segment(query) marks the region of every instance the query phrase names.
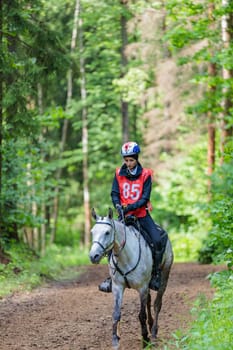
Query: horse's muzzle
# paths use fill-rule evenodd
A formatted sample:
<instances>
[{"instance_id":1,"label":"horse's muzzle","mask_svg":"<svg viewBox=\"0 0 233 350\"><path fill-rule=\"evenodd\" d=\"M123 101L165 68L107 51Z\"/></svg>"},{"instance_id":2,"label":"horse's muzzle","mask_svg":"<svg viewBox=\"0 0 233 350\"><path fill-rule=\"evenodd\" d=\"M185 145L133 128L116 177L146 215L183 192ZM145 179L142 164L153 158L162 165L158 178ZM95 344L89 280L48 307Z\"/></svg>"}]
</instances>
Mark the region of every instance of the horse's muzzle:
<instances>
[{"instance_id":1,"label":"horse's muzzle","mask_svg":"<svg viewBox=\"0 0 233 350\"><path fill-rule=\"evenodd\" d=\"M97 254L91 254L90 252L89 257L92 264L98 264L100 261L102 257L101 255Z\"/></svg>"}]
</instances>

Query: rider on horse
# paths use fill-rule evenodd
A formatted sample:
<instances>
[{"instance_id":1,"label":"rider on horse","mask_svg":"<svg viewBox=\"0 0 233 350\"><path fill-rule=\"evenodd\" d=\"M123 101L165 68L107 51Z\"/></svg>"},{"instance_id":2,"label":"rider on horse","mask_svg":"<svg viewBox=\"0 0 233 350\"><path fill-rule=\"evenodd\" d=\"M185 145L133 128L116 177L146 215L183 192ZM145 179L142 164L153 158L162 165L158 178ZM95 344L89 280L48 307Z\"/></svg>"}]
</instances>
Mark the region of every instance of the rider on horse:
<instances>
[{"instance_id":1,"label":"rider on horse","mask_svg":"<svg viewBox=\"0 0 233 350\"><path fill-rule=\"evenodd\" d=\"M161 271L160 267L163 253L161 238L161 232L164 232L159 225L155 224L149 213L151 209L150 200L152 185L152 170L147 168L143 168L138 159L140 148L136 142L126 142L121 149L121 154L124 160L124 164L119 168L117 168L113 182L112 187L111 195L114 206L117 210L121 219L122 215L122 211L125 216L131 215L135 216L138 220L141 228L147 232L153 245L153 260L154 260L151 280L149 284L150 289L157 290L159 289L161 281ZM98 286L100 291L107 292L111 292L112 288L111 278L108 278Z\"/></svg>"}]
</instances>

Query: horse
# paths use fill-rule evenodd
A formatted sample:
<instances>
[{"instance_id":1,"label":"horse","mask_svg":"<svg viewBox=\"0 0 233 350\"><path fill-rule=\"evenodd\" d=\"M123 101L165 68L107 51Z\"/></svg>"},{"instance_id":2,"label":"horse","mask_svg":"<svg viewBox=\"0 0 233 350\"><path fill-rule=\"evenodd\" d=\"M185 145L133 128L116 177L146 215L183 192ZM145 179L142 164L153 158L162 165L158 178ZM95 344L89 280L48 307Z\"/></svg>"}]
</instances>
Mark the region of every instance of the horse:
<instances>
[{"instance_id":1,"label":"horse","mask_svg":"<svg viewBox=\"0 0 233 350\"><path fill-rule=\"evenodd\" d=\"M153 262L151 248L142 235L134 226L126 226L124 221L122 222L113 218L113 210L110 208L107 216L103 217L98 216L93 207L92 212L92 216L96 221L91 230L92 238L92 243L89 255L90 261L94 264L98 264L104 256L109 255L108 264L109 270L112 281L112 290L114 301L113 311L112 338L112 345L113 349L118 350L120 345L119 324L121 317L121 309L123 298L125 288L132 288L138 291L140 298L140 304L139 319L141 327L142 347L145 348L150 342L148 327L151 333L151 342L155 345L158 329L158 319L162 304L163 295L166 289L170 271L173 261L173 253L171 243L168 237L161 265L161 285L157 293L154 303L154 314L152 317L151 306L151 296L149 286L152 270Z\"/></svg>"}]
</instances>

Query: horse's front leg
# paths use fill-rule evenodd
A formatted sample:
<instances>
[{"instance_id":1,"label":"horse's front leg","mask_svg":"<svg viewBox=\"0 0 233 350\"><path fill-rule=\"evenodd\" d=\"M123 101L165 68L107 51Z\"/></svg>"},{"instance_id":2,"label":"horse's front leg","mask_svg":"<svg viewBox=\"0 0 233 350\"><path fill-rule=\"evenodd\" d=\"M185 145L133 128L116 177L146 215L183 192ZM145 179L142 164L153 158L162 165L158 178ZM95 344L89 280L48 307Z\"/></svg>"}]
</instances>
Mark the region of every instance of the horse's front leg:
<instances>
[{"instance_id":1,"label":"horse's front leg","mask_svg":"<svg viewBox=\"0 0 233 350\"><path fill-rule=\"evenodd\" d=\"M113 318L112 337L112 345L115 350L118 350L119 348L120 332L119 328L119 324L121 317L121 309L123 297L124 288L122 287L123 286L119 287L113 285L112 292L113 292L114 300L114 306L112 318Z\"/></svg>"},{"instance_id":2,"label":"horse's front leg","mask_svg":"<svg viewBox=\"0 0 233 350\"><path fill-rule=\"evenodd\" d=\"M143 344L143 348L147 346L149 341L150 341L148 337L147 320L146 308L148 299L148 288L143 288L143 289L139 291L140 295L140 307L139 318L141 326L141 331Z\"/></svg>"}]
</instances>

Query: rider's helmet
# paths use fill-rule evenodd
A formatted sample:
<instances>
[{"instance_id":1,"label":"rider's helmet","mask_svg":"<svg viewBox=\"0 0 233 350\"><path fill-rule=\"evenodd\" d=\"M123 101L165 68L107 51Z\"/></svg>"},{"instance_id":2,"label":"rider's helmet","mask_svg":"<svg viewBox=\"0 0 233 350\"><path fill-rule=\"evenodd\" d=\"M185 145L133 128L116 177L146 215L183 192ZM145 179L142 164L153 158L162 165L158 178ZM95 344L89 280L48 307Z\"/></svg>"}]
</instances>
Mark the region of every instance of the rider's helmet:
<instances>
[{"instance_id":1,"label":"rider's helmet","mask_svg":"<svg viewBox=\"0 0 233 350\"><path fill-rule=\"evenodd\" d=\"M121 149L121 155L124 157L131 156L135 156L139 154L140 153L140 149L139 145L135 142L128 142L124 144L123 145Z\"/></svg>"}]
</instances>

